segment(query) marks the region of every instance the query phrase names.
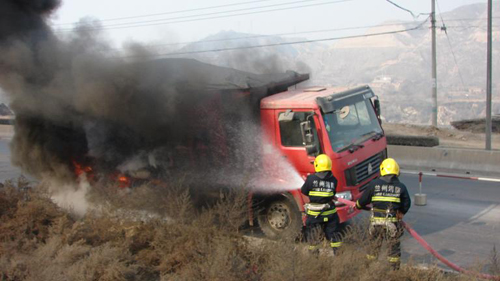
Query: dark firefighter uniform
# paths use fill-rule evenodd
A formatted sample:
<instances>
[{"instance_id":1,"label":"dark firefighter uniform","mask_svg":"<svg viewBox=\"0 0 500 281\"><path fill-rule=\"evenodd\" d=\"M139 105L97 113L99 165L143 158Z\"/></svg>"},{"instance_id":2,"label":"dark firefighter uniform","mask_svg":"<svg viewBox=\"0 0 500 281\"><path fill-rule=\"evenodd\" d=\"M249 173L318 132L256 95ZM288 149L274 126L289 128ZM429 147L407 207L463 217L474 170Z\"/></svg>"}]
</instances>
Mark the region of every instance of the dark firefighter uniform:
<instances>
[{"instance_id":1,"label":"dark firefighter uniform","mask_svg":"<svg viewBox=\"0 0 500 281\"><path fill-rule=\"evenodd\" d=\"M367 256L368 259L376 259L379 253L383 240L387 241L389 250L388 255L388 260L395 270L400 267L401 247L400 238L404 233L401 223L402 216L407 213L411 204L411 200L406 186L398 180L399 171L399 167L394 159L388 158L381 165L381 177L372 181L356 203L356 208L361 209L365 208L368 204L372 203L372 215L370 221L370 240L373 244Z\"/></svg>"},{"instance_id":2,"label":"dark firefighter uniform","mask_svg":"<svg viewBox=\"0 0 500 281\"><path fill-rule=\"evenodd\" d=\"M326 154L320 154L315 161L316 173L309 175L301 188L301 192L305 195L309 197L310 202L304 206L307 216L305 233L307 242L310 243L309 250L317 250L320 242L320 238L322 231L330 243L330 246L335 254L337 248L341 246L339 227L339 217L333 200L335 196L337 184L337 180L333 175L331 171L331 160Z\"/></svg>"}]
</instances>

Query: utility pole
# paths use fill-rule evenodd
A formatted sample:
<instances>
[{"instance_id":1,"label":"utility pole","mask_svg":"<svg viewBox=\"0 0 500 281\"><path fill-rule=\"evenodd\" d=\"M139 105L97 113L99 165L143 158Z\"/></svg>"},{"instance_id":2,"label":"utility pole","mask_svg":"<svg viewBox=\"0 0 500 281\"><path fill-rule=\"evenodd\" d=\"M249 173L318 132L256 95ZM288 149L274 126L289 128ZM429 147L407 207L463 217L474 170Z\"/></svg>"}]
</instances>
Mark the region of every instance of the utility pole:
<instances>
[{"instance_id":1,"label":"utility pole","mask_svg":"<svg viewBox=\"0 0 500 281\"><path fill-rule=\"evenodd\" d=\"M431 16L432 43L432 121L432 127L438 127L437 120L438 107L437 102L437 73L436 50L436 25L435 4L435 0L431 0L432 9Z\"/></svg>"},{"instance_id":2,"label":"utility pole","mask_svg":"<svg viewBox=\"0 0 500 281\"><path fill-rule=\"evenodd\" d=\"M486 102L486 111L485 134L486 143L485 148L487 150L491 150L491 145L492 123L491 117L492 109L492 0L488 0L488 14L487 37L487 86L486 95L487 93Z\"/></svg>"}]
</instances>

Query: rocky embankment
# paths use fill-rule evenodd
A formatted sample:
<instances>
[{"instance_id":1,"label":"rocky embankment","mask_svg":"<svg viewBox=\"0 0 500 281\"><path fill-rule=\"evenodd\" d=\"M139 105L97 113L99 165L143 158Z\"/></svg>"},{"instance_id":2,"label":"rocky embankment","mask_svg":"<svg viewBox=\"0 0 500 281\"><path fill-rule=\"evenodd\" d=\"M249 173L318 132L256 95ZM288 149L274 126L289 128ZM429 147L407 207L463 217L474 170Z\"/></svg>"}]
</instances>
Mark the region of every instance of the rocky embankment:
<instances>
[{"instance_id":1,"label":"rocky embankment","mask_svg":"<svg viewBox=\"0 0 500 281\"><path fill-rule=\"evenodd\" d=\"M485 131L485 118L482 118L478 119L473 119L457 121L451 122L451 125L455 128L462 131L466 131L476 133L484 133ZM492 116L492 132L497 134L500 133L500 115L496 115Z\"/></svg>"}]
</instances>

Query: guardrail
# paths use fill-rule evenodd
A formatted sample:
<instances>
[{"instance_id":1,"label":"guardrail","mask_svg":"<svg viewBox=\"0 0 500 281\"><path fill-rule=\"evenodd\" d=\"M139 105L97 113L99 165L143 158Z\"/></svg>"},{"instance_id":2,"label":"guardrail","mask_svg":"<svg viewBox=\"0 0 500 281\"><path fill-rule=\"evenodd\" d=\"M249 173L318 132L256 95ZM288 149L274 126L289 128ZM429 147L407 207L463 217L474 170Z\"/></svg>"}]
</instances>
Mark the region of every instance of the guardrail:
<instances>
[{"instance_id":1,"label":"guardrail","mask_svg":"<svg viewBox=\"0 0 500 281\"><path fill-rule=\"evenodd\" d=\"M455 173L467 175L489 176L500 177L500 151L490 151L474 149L463 149L435 147L416 147L408 146L388 145L388 156L397 160L402 169L451 173Z\"/></svg>"},{"instance_id":2,"label":"guardrail","mask_svg":"<svg viewBox=\"0 0 500 281\"><path fill-rule=\"evenodd\" d=\"M12 125L15 119L13 116L0 116L0 124L3 125Z\"/></svg>"}]
</instances>

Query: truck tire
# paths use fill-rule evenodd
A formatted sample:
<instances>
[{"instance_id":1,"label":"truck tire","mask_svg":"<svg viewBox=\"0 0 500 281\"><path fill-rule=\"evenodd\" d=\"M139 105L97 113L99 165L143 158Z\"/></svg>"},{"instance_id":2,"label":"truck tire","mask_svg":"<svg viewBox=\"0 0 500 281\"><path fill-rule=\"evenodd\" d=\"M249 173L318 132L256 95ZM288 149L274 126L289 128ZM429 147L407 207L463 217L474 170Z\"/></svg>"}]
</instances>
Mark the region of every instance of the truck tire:
<instances>
[{"instance_id":1,"label":"truck tire","mask_svg":"<svg viewBox=\"0 0 500 281\"><path fill-rule=\"evenodd\" d=\"M266 202L263 209L259 212L258 221L261 231L269 238L274 239L289 238L294 239L300 236L303 226L302 215L295 202L287 197L281 197L279 198L272 199Z\"/></svg>"}]
</instances>

